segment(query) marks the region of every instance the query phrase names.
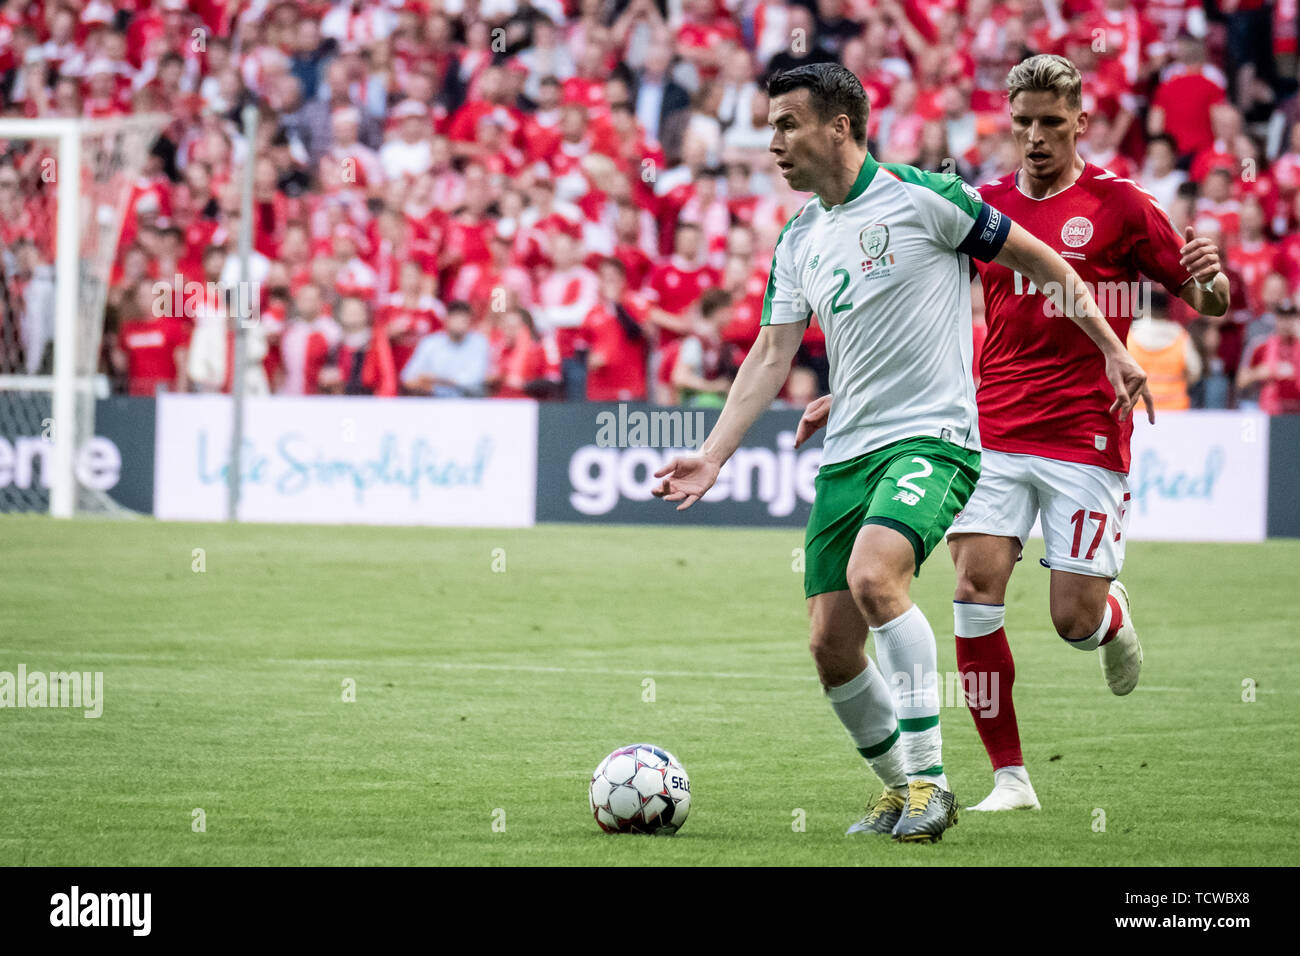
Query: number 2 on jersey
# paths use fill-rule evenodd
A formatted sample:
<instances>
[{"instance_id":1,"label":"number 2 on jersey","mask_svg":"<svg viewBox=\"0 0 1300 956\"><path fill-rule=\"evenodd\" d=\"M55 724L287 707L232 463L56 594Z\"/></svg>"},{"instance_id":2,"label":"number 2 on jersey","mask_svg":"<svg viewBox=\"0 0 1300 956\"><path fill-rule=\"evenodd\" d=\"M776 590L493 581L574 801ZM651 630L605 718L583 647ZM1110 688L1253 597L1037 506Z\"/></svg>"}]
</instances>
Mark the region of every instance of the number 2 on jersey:
<instances>
[{"instance_id":1,"label":"number 2 on jersey","mask_svg":"<svg viewBox=\"0 0 1300 956\"><path fill-rule=\"evenodd\" d=\"M848 286L850 279L850 273L844 269L837 269L832 273L841 280L840 285L832 297L832 314L838 314L849 310L853 307L851 302L839 303L840 296L844 293Z\"/></svg>"}]
</instances>

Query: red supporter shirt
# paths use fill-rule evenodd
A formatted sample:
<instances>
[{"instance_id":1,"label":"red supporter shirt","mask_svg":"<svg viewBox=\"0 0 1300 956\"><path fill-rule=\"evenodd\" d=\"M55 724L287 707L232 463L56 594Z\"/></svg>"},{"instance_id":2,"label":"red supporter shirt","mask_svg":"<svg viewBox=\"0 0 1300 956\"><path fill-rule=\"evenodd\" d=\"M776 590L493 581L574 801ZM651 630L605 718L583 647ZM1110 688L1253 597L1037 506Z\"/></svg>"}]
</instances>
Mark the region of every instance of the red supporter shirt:
<instances>
[{"instance_id":1,"label":"red supporter shirt","mask_svg":"<svg viewBox=\"0 0 1300 956\"><path fill-rule=\"evenodd\" d=\"M487 219L476 223L466 215L452 219L448 224L445 236L446 246L460 255L454 267L472 263L489 264L491 260L489 241L495 230L495 222Z\"/></svg>"},{"instance_id":2,"label":"red supporter shirt","mask_svg":"<svg viewBox=\"0 0 1300 956\"><path fill-rule=\"evenodd\" d=\"M1225 100L1224 88L1202 70L1194 72L1179 72L1167 78L1156 90L1152 104L1163 109L1165 116L1165 131L1174 138L1180 155L1193 153L1211 145L1214 138L1210 122L1210 107Z\"/></svg>"},{"instance_id":3,"label":"red supporter shirt","mask_svg":"<svg viewBox=\"0 0 1300 956\"><path fill-rule=\"evenodd\" d=\"M730 322L722 329L722 340L733 348L732 357L738 367L754 344L760 332L763 295L759 293L745 296L732 304Z\"/></svg>"},{"instance_id":4,"label":"red supporter shirt","mask_svg":"<svg viewBox=\"0 0 1300 956\"><path fill-rule=\"evenodd\" d=\"M445 308L440 301L431 296L420 296L416 305L407 304L400 293L393 293L388 296L377 312L374 323L377 332L390 336L391 351L395 368L399 374L422 338L442 328ZM400 330L396 336L390 335L395 329Z\"/></svg>"},{"instance_id":5,"label":"red supporter shirt","mask_svg":"<svg viewBox=\"0 0 1300 956\"><path fill-rule=\"evenodd\" d=\"M678 49L688 48L710 50L715 50L722 44L728 42L741 46L742 40L739 28L733 20L720 16L707 23L699 22L686 22L679 28L676 39ZM715 66L705 66L700 68L701 79L710 81L716 78L719 69Z\"/></svg>"},{"instance_id":6,"label":"red supporter shirt","mask_svg":"<svg viewBox=\"0 0 1300 956\"><path fill-rule=\"evenodd\" d=\"M641 289L644 285L654 267L654 260L635 244L620 244L615 247L613 254L625 267L628 285L635 290Z\"/></svg>"},{"instance_id":7,"label":"red supporter shirt","mask_svg":"<svg viewBox=\"0 0 1300 956\"><path fill-rule=\"evenodd\" d=\"M558 367L543 341L535 340L525 331L520 334L513 345L508 346L502 341L496 341L493 358L493 376L499 376L501 380L493 395L498 398L531 398L525 387L528 383L547 378L556 380L560 377Z\"/></svg>"},{"instance_id":8,"label":"red supporter shirt","mask_svg":"<svg viewBox=\"0 0 1300 956\"><path fill-rule=\"evenodd\" d=\"M1279 247L1278 260L1279 270L1287 279L1293 294L1300 293L1300 233L1290 233L1282 239Z\"/></svg>"},{"instance_id":9,"label":"red supporter shirt","mask_svg":"<svg viewBox=\"0 0 1300 956\"><path fill-rule=\"evenodd\" d=\"M135 396L152 396L159 384L169 386L177 379L176 350L188 346L189 334L186 324L175 317L165 316L154 318L125 322L119 334L119 347L128 355L128 394Z\"/></svg>"},{"instance_id":10,"label":"red supporter shirt","mask_svg":"<svg viewBox=\"0 0 1300 956\"><path fill-rule=\"evenodd\" d=\"M1273 372L1281 370L1284 365L1291 365L1291 375L1285 378L1279 377L1267 379L1261 386L1260 405L1267 414L1300 414L1300 340L1283 343L1278 335L1274 334L1253 349L1249 358L1248 368L1268 367Z\"/></svg>"},{"instance_id":11,"label":"red supporter shirt","mask_svg":"<svg viewBox=\"0 0 1300 956\"><path fill-rule=\"evenodd\" d=\"M1278 263L1276 245L1263 239L1255 242L1240 242L1229 250L1227 258L1240 273L1246 284L1247 302L1250 309L1257 312L1262 311L1261 302L1262 285L1266 277L1275 270Z\"/></svg>"},{"instance_id":12,"label":"red supporter shirt","mask_svg":"<svg viewBox=\"0 0 1300 956\"><path fill-rule=\"evenodd\" d=\"M610 304L602 302L590 311L583 322L582 334L589 347L587 386L587 400L598 402L641 401L647 398L647 371L648 343L645 337L631 339L623 328ZM631 293L623 297L623 307L635 321L644 323L649 304L641 297Z\"/></svg>"},{"instance_id":13,"label":"red supporter shirt","mask_svg":"<svg viewBox=\"0 0 1300 956\"><path fill-rule=\"evenodd\" d=\"M674 315L681 315L697 301L706 289L716 287L720 284L720 276L715 269L708 267L694 269L682 268L687 264L675 256L669 261L656 266L651 273L648 283L649 298L660 308ZM674 334L661 330L660 343L676 338Z\"/></svg>"},{"instance_id":14,"label":"red supporter shirt","mask_svg":"<svg viewBox=\"0 0 1300 956\"><path fill-rule=\"evenodd\" d=\"M1108 411L1115 395L1105 375L1103 357L1088 337L1066 316L1051 316L1047 301L1025 278L998 264L975 262L983 283L988 331L980 362L977 398L982 445L991 450L1094 465L1127 474L1132 417L1122 424ZM1034 201L1017 189L1015 173L980 188L983 198L1066 258L1086 283L1138 283L1141 274L1151 277L1175 295L1190 277L1179 263L1182 242L1165 213L1138 185L1088 163L1075 184L1048 198ZM1107 315L1120 342L1127 341L1132 308L1126 315Z\"/></svg>"},{"instance_id":15,"label":"red supporter shirt","mask_svg":"<svg viewBox=\"0 0 1300 956\"><path fill-rule=\"evenodd\" d=\"M1229 145L1216 142L1197 152L1192 161L1189 171L1189 178L1196 183L1201 183L1213 169L1223 168L1236 179L1241 164Z\"/></svg>"},{"instance_id":16,"label":"red supporter shirt","mask_svg":"<svg viewBox=\"0 0 1300 956\"><path fill-rule=\"evenodd\" d=\"M451 118L448 125L447 136L451 139L463 142L474 142L479 121L486 116L493 115L500 119L505 128L508 139L514 144L524 125L524 116L514 108L482 100L471 100L463 105Z\"/></svg>"},{"instance_id":17,"label":"red supporter shirt","mask_svg":"<svg viewBox=\"0 0 1300 956\"><path fill-rule=\"evenodd\" d=\"M587 78L575 76L565 79L561 84L562 98L565 103L573 103L585 106L591 110L605 106L604 80L600 78Z\"/></svg>"}]
</instances>

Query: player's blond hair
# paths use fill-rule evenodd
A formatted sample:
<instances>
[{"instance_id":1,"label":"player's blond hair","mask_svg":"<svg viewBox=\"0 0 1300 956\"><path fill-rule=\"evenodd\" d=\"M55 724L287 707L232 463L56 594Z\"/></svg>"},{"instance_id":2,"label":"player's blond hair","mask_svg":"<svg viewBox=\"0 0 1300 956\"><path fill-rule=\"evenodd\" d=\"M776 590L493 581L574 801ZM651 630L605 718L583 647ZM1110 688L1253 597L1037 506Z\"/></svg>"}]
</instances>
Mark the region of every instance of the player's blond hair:
<instances>
[{"instance_id":1,"label":"player's blond hair","mask_svg":"<svg viewBox=\"0 0 1300 956\"><path fill-rule=\"evenodd\" d=\"M1082 81L1081 74L1071 61L1059 55L1040 54L1025 59L1010 70L1006 79L1009 101L1013 101L1020 92L1050 92L1062 97L1069 109L1078 110L1082 107Z\"/></svg>"}]
</instances>

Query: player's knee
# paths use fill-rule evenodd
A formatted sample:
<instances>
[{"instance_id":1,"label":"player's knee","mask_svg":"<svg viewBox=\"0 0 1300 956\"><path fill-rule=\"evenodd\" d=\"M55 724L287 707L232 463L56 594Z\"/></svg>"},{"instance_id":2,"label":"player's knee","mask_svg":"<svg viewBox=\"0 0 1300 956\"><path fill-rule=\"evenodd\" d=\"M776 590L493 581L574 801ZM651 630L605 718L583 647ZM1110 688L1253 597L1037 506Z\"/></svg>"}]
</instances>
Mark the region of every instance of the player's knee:
<instances>
[{"instance_id":1,"label":"player's knee","mask_svg":"<svg viewBox=\"0 0 1300 956\"><path fill-rule=\"evenodd\" d=\"M850 566L846 575L850 590L855 600L867 613L869 618L879 618L898 601L900 589L905 596L907 590L905 581L900 587L897 573L877 562L863 561Z\"/></svg>"},{"instance_id":2,"label":"player's knee","mask_svg":"<svg viewBox=\"0 0 1300 956\"><path fill-rule=\"evenodd\" d=\"M1072 604L1065 607L1052 607L1051 614L1053 624L1059 636L1068 641L1079 641L1089 637L1097 629L1098 619L1089 614L1087 608L1079 604Z\"/></svg>"},{"instance_id":3,"label":"player's knee","mask_svg":"<svg viewBox=\"0 0 1300 956\"><path fill-rule=\"evenodd\" d=\"M988 604L1003 603L996 598L993 586L994 580L989 576L963 569L958 573L954 595L954 600L967 603Z\"/></svg>"},{"instance_id":4,"label":"player's knee","mask_svg":"<svg viewBox=\"0 0 1300 956\"><path fill-rule=\"evenodd\" d=\"M985 563L971 560L966 555L958 560L955 554L956 582L954 599L963 602L985 604L1004 604L1006 586L1010 576L1000 568L993 567Z\"/></svg>"},{"instance_id":5,"label":"player's knee","mask_svg":"<svg viewBox=\"0 0 1300 956\"><path fill-rule=\"evenodd\" d=\"M851 650L852 641L845 639L829 630L814 627L810 637L809 648L821 682L825 686L838 686L857 676L853 666L856 656Z\"/></svg>"},{"instance_id":6,"label":"player's knee","mask_svg":"<svg viewBox=\"0 0 1300 956\"><path fill-rule=\"evenodd\" d=\"M824 630L814 628L810 634L809 649L812 656L820 671L823 664L831 661L835 657L836 643L832 635Z\"/></svg>"}]
</instances>

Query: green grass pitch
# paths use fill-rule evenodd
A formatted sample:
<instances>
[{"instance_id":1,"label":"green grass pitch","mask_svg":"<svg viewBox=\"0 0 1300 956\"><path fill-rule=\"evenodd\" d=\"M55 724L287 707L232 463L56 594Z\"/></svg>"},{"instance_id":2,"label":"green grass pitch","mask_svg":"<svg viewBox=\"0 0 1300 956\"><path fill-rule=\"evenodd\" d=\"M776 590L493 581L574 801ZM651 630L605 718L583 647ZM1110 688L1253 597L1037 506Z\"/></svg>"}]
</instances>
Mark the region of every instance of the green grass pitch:
<instances>
[{"instance_id":1,"label":"green grass pitch","mask_svg":"<svg viewBox=\"0 0 1300 956\"><path fill-rule=\"evenodd\" d=\"M0 520L0 671L103 671L105 704L99 720L65 709L0 709L0 861L28 865L453 864L962 864L1214 865L1294 863L1298 839L1289 807L1296 784L1294 744L1300 709L1300 645L1295 607L1300 541L1237 546L1133 543L1125 573L1147 658L1140 688L1128 699L1108 694L1094 655L1067 649L1051 631L1040 542L1032 542L1012 582L1007 623L1018 666L1017 699L1026 756L1044 811L963 816L941 844L921 847L843 835L867 798L868 774L819 692L807 651L801 576L791 570L801 531L549 526L517 531L75 522L13 517ZM673 839L602 835L587 811L588 774L613 747L642 740L674 750L691 774L694 805L684 830ZM963 806L984 797L992 779L969 714L959 702L943 710L946 769ZM942 549L929 561L913 593L939 633L940 670L952 672L951 563ZM1256 681L1255 701L1242 701L1245 680ZM207 831L194 832L194 810L202 809Z\"/></svg>"}]
</instances>

